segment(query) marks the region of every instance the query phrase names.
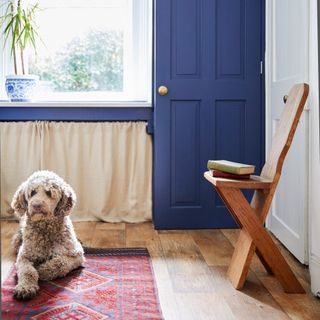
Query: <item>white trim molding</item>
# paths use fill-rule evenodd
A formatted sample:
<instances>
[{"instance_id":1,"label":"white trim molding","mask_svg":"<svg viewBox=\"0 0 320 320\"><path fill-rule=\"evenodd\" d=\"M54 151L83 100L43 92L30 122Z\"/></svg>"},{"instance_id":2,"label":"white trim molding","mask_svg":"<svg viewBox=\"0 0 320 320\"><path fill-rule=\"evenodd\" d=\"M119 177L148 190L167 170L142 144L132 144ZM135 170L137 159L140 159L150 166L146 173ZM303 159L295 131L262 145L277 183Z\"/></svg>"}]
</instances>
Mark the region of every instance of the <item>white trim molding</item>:
<instances>
[{"instance_id":1,"label":"white trim molding","mask_svg":"<svg viewBox=\"0 0 320 320\"><path fill-rule=\"evenodd\" d=\"M320 221L320 214L319 216L320 204L319 192L320 184L320 149L319 128L320 124L319 111L319 89L318 54L318 34L317 30L318 26L317 7L317 0L310 0L310 18L309 41L309 77L310 91L309 95L310 115L310 168L309 202L310 206L309 233L310 244L309 261L309 266L311 281L311 290L313 294L320 297L320 243L319 239Z\"/></svg>"},{"instance_id":2,"label":"white trim molding","mask_svg":"<svg viewBox=\"0 0 320 320\"><path fill-rule=\"evenodd\" d=\"M314 294L316 296L319 298L320 298L320 257L315 255L311 253L310 258L309 269L310 267L310 275L312 280L311 283L311 290Z\"/></svg>"}]
</instances>

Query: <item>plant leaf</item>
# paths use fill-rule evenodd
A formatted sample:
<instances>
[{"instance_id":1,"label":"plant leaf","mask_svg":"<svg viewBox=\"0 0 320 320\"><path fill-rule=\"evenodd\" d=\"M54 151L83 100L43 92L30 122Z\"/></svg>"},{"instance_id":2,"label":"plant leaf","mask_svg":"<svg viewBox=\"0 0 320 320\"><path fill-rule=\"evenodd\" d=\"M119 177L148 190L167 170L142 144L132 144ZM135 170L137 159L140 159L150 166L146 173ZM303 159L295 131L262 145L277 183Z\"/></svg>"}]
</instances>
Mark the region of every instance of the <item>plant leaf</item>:
<instances>
[{"instance_id":1,"label":"plant leaf","mask_svg":"<svg viewBox=\"0 0 320 320\"><path fill-rule=\"evenodd\" d=\"M5 4L6 7L4 15L0 16L0 27L3 27L4 45L8 45L8 41L10 40L11 55L13 56L17 48L23 51L28 46L32 46L36 54L36 38L38 38L42 41L41 37L39 35L36 30L37 26L35 21L36 15L36 11L41 10L38 2L25 8L21 7L21 1L18 1L17 4L16 12L13 11L13 0L9 0L7 4L7 2L0 4L1 9Z\"/></svg>"}]
</instances>

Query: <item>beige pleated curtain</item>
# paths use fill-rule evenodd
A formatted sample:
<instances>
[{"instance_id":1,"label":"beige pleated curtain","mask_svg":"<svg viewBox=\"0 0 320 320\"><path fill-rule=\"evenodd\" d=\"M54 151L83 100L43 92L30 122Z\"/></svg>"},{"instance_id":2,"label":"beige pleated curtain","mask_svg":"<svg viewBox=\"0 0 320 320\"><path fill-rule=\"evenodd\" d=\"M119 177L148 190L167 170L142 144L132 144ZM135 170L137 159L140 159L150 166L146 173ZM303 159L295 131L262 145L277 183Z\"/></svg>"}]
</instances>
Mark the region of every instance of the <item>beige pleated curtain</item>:
<instances>
[{"instance_id":1,"label":"beige pleated curtain","mask_svg":"<svg viewBox=\"0 0 320 320\"><path fill-rule=\"evenodd\" d=\"M97 123L55 122L39 121L41 122L0 122L1 180L0 188L1 196L1 217L7 217L12 197L19 184L36 170L50 170L55 172L66 180L74 189L77 195L77 204L73 214L73 220L79 221L136 222L151 220L152 194L152 145L151 138L146 132L146 122L101 122Z\"/></svg>"}]
</instances>

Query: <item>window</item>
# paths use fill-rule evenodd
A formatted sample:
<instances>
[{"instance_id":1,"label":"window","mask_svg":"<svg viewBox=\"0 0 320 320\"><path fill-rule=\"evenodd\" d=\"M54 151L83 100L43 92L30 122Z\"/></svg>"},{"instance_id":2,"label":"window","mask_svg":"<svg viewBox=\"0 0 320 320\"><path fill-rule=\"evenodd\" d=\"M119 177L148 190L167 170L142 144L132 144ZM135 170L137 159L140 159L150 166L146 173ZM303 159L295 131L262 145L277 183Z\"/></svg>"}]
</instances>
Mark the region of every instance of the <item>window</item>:
<instances>
[{"instance_id":1,"label":"window","mask_svg":"<svg viewBox=\"0 0 320 320\"><path fill-rule=\"evenodd\" d=\"M41 40L37 40L37 55L30 51L28 56L27 67L30 74L36 74L40 76L39 92L36 100L43 101L134 101L151 102L151 43L151 0L39 0L41 11L37 13L37 23ZM8 60L7 56L4 61Z\"/></svg>"}]
</instances>

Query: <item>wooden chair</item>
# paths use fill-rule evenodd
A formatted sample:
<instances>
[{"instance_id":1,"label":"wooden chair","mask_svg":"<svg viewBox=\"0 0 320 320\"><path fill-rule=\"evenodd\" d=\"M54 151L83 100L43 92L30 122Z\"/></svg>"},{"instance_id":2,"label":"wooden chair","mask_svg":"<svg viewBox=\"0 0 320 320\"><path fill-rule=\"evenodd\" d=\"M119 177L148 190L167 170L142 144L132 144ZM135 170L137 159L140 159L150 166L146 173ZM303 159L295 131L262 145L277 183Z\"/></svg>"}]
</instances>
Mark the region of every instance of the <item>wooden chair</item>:
<instances>
[{"instance_id":1,"label":"wooden chair","mask_svg":"<svg viewBox=\"0 0 320 320\"><path fill-rule=\"evenodd\" d=\"M290 146L308 95L309 87L307 84L296 84L291 90L288 96L285 108L281 116L279 124L273 138L269 155L260 176L253 176L248 180L234 180L214 177L208 172L204 173L205 178L212 183L232 215L239 225L241 229L228 271L228 276L236 290L243 287L253 255L256 252L267 271L275 275L287 293L304 293L305 291L297 279L270 236L264 227L264 223L266 218L279 181L284 160ZM251 203L249 204L240 189L255 189Z\"/></svg>"}]
</instances>

